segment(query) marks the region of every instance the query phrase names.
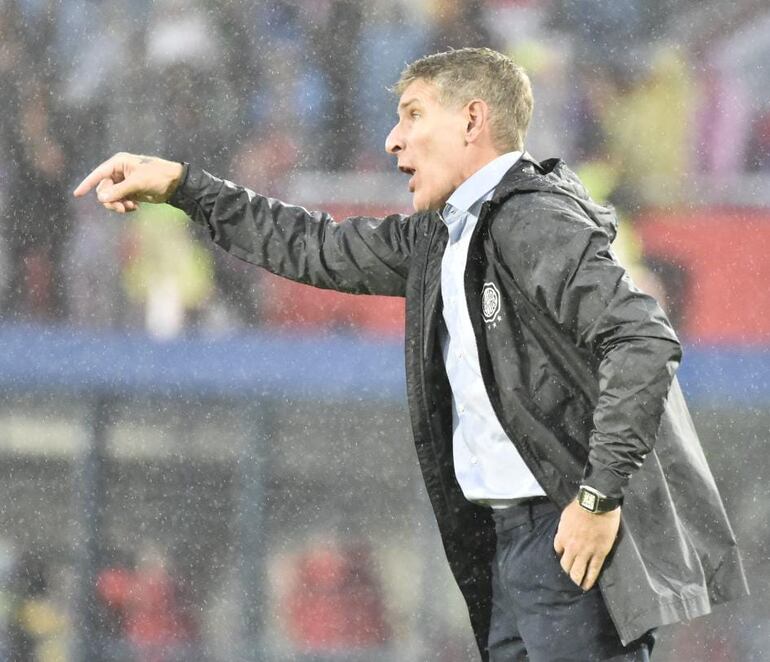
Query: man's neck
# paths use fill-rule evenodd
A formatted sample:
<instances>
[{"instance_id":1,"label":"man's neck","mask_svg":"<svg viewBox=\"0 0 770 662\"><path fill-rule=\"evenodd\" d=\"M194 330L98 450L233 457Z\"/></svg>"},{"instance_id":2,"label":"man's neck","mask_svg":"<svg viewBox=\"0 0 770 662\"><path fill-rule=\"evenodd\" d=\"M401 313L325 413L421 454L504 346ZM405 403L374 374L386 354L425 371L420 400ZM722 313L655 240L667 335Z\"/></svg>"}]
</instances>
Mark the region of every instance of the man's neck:
<instances>
[{"instance_id":1,"label":"man's neck","mask_svg":"<svg viewBox=\"0 0 770 662\"><path fill-rule=\"evenodd\" d=\"M504 153L495 149L489 148L487 149L475 151L466 162L462 170L463 181L465 181L482 168L500 156Z\"/></svg>"},{"instance_id":2,"label":"man's neck","mask_svg":"<svg viewBox=\"0 0 770 662\"><path fill-rule=\"evenodd\" d=\"M447 199L446 204L464 211L470 211L474 204L486 195L492 192L507 171L521 156L521 151L514 151L497 156L477 170L460 184Z\"/></svg>"}]
</instances>

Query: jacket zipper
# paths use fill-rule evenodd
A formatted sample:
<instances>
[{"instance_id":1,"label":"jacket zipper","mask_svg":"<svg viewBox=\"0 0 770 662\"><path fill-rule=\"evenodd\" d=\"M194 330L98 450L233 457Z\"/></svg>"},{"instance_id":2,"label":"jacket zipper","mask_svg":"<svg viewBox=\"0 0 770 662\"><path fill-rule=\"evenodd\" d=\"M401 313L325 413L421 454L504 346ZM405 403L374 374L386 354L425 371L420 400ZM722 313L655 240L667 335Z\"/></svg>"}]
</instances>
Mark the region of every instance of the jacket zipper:
<instances>
[{"instance_id":1,"label":"jacket zipper","mask_svg":"<svg viewBox=\"0 0 770 662\"><path fill-rule=\"evenodd\" d=\"M425 261L422 271L420 282L420 322L419 345L420 382L421 390L421 404L423 411L424 419L427 423L427 428L431 445L436 458L436 443L429 408L427 402L427 394L425 370L425 334L426 330L425 317L425 306L426 298L425 294L427 273L430 262L431 248L437 231L438 225L434 221L427 237L427 244L425 252ZM454 509L452 508L448 490L443 477L443 472L439 469L438 478L446 506L448 516L454 529L457 523ZM436 467L441 465L436 461Z\"/></svg>"}]
</instances>

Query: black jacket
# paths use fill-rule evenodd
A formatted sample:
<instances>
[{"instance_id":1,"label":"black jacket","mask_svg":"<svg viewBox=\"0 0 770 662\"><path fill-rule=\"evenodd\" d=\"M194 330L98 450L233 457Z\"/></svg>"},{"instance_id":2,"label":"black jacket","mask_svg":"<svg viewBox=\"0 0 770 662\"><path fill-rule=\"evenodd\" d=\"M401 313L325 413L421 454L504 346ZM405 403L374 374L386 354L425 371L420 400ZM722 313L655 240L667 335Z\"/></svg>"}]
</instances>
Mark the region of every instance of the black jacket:
<instances>
[{"instance_id":1,"label":"black jacket","mask_svg":"<svg viewBox=\"0 0 770 662\"><path fill-rule=\"evenodd\" d=\"M682 353L677 337L655 300L636 289L610 251L616 225L613 212L592 202L575 175L558 159L539 164L526 155L504 176L491 201L484 204L470 244L465 277L467 304L476 337L483 380L500 423L549 497L563 508L574 498L582 481L609 495L624 497L620 535L600 577L600 587L622 641L626 644L651 628L708 613L712 605L748 593L734 537L674 374ZM234 255L296 281L346 292L406 296L407 395L417 453L452 571L465 598L481 654L485 660L491 604L491 563L496 545L489 509L465 501L455 477L452 456L451 394L438 338L443 316L439 273L448 231L435 212L379 219L356 217L338 223L322 212L314 213L267 198L190 167L171 202L209 229L212 239Z\"/></svg>"}]
</instances>

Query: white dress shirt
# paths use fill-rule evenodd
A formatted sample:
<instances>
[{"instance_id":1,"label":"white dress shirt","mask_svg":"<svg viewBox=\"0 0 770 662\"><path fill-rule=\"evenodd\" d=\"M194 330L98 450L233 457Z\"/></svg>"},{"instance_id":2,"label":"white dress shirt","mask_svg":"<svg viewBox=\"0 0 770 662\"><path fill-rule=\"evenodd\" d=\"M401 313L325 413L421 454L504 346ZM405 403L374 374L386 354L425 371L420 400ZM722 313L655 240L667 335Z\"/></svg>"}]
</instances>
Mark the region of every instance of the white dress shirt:
<instances>
[{"instance_id":1,"label":"white dress shirt","mask_svg":"<svg viewBox=\"0 0 770 662\"><path fill-rule=\"evenodd\" d=\"M449 230L449 240L442 259L441 286L444 305L443 313L446 329L441 335L444 360L452 392L453 426L453 454L456 477L466 499L495 506L495 502L541 495L545 493L502 428L492 407L482 379L475 338L468 311L464 285L465 270L470 239L477 222L482 203L490 199L503 176L521 156L522 152L510 152L500 156L476 172L455 190L444 207L442 218ZM481 305L480 300L471 304Z\"/></svg>"}]
</instances>

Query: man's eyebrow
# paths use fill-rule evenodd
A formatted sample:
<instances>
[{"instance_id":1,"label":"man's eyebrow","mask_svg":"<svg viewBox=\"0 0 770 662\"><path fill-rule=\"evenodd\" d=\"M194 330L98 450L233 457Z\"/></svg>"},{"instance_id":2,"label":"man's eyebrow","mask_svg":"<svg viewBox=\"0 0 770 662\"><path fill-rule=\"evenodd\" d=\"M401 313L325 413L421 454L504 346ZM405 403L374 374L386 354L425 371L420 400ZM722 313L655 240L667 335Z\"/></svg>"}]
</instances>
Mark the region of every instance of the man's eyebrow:
<instances>
[{"instance_id":1,"label":"man's eyebrow","mask_svg":"<svg viewBox=\"0 0 770 662\"><path fill-rule=\"evenodd\" d=\"M398 104L398 110L399 112L405 109L409 106L420 101L420 100L417 96L402 102Z\"/></svg>"}]
</instances>

